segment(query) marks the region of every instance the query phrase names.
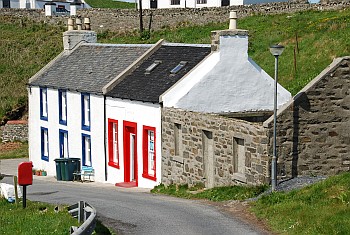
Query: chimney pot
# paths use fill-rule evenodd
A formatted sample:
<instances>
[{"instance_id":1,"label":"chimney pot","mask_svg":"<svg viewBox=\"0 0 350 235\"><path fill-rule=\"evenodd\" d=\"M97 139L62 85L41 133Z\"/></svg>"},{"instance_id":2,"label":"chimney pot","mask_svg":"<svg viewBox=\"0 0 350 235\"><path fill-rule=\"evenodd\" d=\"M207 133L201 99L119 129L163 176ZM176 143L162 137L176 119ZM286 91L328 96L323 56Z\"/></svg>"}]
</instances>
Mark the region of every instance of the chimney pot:
<instances>
[{"instance_id":1,"label":"chimney pot","mask_svg":"<svg viewBox=\"0 0 350 235\"><path fill-rule=\"evenodd\" d=\"M91 30L91 25L90 18L84 18L85 31L86 30Z\"/></svg>"},{"instance_id":2,"label":"chimney pot","mask_svg":"<svg viewBox=\"0 0 350 235\"><path fill-rule=\"evenodd\" d=\"M231 11L229 17L230 21L229 25L229 29L231 29L236 30L237 28L237 12L235 11Z\"/></svg>"},{"instance_id":3,"label":"chimney pot","mask_svg":"<svg viewBox=\"0 0 350 235\"><path fill-rule=\"evenodd\" d=\"M68 31L73 30L74 30L74 22L72 18L69 18L68 21Z\"/></svg>"},{"instance_id":4,"label":"chimney pot","mask_svg":"<svg viewBox=\"0 0 350 235\"><path fill-rule=\"evenodd\" d=\"M82 22L80 18L76 18L77 31L78 30L82 30Z\"/></svg>"}]
</instances>

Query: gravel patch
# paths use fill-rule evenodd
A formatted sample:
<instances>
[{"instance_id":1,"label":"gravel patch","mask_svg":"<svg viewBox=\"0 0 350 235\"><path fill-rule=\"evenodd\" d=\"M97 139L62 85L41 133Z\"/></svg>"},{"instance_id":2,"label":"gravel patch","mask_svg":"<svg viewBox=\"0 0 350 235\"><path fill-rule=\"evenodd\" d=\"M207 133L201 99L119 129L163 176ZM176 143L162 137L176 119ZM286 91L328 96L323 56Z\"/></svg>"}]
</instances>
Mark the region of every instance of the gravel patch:
<instances>
[{"instance_id":1,"label":"gravel patch","mask_svg":"<svg viewBox=\"0 0 350 235\"><path fill-rule=\"evenodd\" d=\"M276 191L281 192L288 192L293 190L302 188L308 186L326 179L328 177L324 176L314 176L316 177L310 176L299 176L299 177L283 180L277 182ZM272 191L270 187L268 190L261 194L257 197L248 199L247 201L255 201L261 197L261 196L271 194Z\"/></svg>"}]
</instances>

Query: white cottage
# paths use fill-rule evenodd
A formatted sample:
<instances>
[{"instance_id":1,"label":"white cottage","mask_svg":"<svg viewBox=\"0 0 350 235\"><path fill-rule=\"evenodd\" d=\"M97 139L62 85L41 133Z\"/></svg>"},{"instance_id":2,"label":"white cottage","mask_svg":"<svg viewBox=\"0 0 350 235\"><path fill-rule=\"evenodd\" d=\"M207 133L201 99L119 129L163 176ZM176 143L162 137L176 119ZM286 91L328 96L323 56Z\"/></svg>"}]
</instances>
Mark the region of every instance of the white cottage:
<instances>
[{"instance_id":1,"label":"white cottage","mask_svg":"<svg viewBox=\"0 0 350 235\"><path fill-rule=\"evenodd\" d=\"M155 186L161 182L161 164L162 160L161 149L161 105L158 97L178 81L201 61L210 53L210 45L171 44L160 41L153 48L152 52L143 56L142 61L136 62L134 68L122 74L105 87L106 97L106 120L108 127L108 182L118 182L116 186L137 186L151 188Z\"/></svg>"},{"instance_id":2,"label":"white cottage","mask_svg":"<svg viewBox=\"0 0 350 235\"><path fill-rule=\"evenodd\" d=\"M29 104L29 157L36 169L44 169L52 176L56 174L55 163L55 158L80 158L82 166L92 166L95 170L95 181L106 182L105 139L105 97L101 89L111 81L151 47L150 45L120 45L100 44L96 43L96 32L72 30L64 33L64 51L29 80L28 88Z\"/></svg>"}]
</instances>

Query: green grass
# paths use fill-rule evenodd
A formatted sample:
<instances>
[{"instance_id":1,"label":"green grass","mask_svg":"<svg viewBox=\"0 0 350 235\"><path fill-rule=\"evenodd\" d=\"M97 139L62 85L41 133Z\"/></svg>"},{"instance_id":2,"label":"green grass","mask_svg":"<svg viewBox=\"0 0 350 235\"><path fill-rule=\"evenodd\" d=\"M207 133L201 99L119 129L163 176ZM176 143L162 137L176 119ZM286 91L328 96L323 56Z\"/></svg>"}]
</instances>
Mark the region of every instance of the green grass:
<instances>
[{"instance_id":1,"label":"green grass","mask_svg":"<svg viewBox=\"0 0 350 235\"><path fill-rule=\"evenodd\" d=\"M287 47L279 59L279 82L294 95L331 63L334 58L343 56L350 55L350 8L344 10L332 11L307 11L289 14L269 15L257 15L240 19L238 23L238 28L249 30L249 54L269 75L274 76L274 59L268 49L269 45L280 42ZM29 78L62 51L62 33L65 29L61 26L54 26L41 23L35 23L25 19L6 16L0 16L0 121L6 112L19 105L27 102L26 84ZM163 38L170 42L195 43L210 43L210 31L227 28L228 23L217 24L208 22L206 26L196 26L189 22L182 22L172 29L164 22L163 29L151 33L151 37L146 40L142 40L136 31L128 33L124 33L105 31L98 34L99 42L114 43L154 43ZM296 45L296 33L298 37L298 51L296 55L297 71L294 70L294 49ZM115 3L111 1L99 0L104 3Z\"/></svg>"},{"instance_id":2,"label":"green grass","mask_svg":"<svg viewBox=\"0 0 350 235\"><path fill-rule=\"evenodd\" d=\"M44 23L35 23L29 20L22 18L18 18L7 16L0 16L0 101L0 119L9 111L18 105L27 102L27 95L26 84L31 76L32 76L63 50L62 37L63 27L48 25Z\"/></svg>"},{"instance_id":3,"label":"green grass","mask_svg":"<svg viewBox=\"0 0 350 235\"><path fill-rule=\"evenodd\" d=\"M12 149L14 150L4 151L0 151L0 159L6 159L21 158L28 157L28 143L26 142L16 142L14 143L18 144L18 148Z\"/></svg>"},{"instance_id":4,"label":"green grass","mask_svg":"<svg viewBox=\"0 0 350 235\"><path fill-rule=\"evenodd\" d=\"M28 143L26 142L22 142L24 143L19 142L19 147L13 150L9 151L0 151L0 160L2 159L6 159L23 158L28 157Z\"/></svg>"},{"instance_id":5,"label":"green grass","mask_svg":"<svg viewBox=\"0 0 350 235\"><path fill-rule=\"evenodd\" d=\"M242 186L232 186L218 187L210 189L204 190L202 186L196 186L189 188L188 185L174 185L174 184L167 186L161 184L150 191L153 193L158 194L163 194L182 198L193 199L207 199L213 201L239 200L246 200L244 199L255 197L267 189L267 186L256 186L252 187Z\"/></svg>"},{"instance_id":6,"label":"green grass","mask_svg":"<svg viewBox=\"0 0 350 235\"><path fill-rule=\"evenodd\" d=\"M27 201L27 208L23 209L22 204L12 204L8 203L5 199L0 199L0 225L0 234L17 234L26 235L53 234L57 235L62 234L69 234L69 230L71 226L79 226L77 219L71 217L67 211L64 211L56 213L54 211L54 206L48 204L37 202ZM46 208L46 211L43 209Z\"/></svg>"},{"instance_id":7,"label":"green grass","mask_svg":"<svg viewBox=\"0 0 350 235\"><path fill-rule=\"evenodd\" d=\"M86 1L91 7L96 8L109 8L126 9L135 9L135 3L131 3L119 1L113 0L86 0Z\"/></svg>"},{"instance_id":8,"label":"green grass","mask_svg":"<svg viewBox=\"0 0 350 235\"><path fill-rule=\"evenodd\" d=\"M350 173L345 173L340 175L328 178L327 180L305 188L287 193L278 192L268 196L264 196L252 205L252 211L260 218L265 220L271 227L274 231L280 234L323 234L327 235L336 234L349 234L350 228Z\"/></svg>"}]
</instances>

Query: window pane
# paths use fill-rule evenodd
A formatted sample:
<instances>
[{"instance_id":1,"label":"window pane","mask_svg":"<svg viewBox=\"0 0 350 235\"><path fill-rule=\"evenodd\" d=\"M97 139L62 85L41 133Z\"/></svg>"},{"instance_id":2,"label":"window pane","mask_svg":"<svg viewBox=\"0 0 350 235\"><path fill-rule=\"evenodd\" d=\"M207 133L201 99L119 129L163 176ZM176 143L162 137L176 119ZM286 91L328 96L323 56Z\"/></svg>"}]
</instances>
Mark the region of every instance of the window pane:
<instances>
[{"instance_id":1,"label":"window pane","mask_svg":"<svg viewBox=\"0 0 350 235\"><path fill-rule=\"evenodd\" d=\"M154 132L152 131L148 131L148 174L153 176L155 172L153 171L155 170L154 167Z\"/></svg>"},{"instance_id":2,"label":"window pane","mask_svg":"<svg viewBox=\"0 0 350 235\"><path fill-rule=\"evenodd\" d=\"M118 164L118 128L117 123L113 123L113 159L114 163Z\"/></svg>"},{"instance_id":3,"label":"window pane","mask_svg":"<svg viewBox=\"0 0 350 235\"><path fill-rule=\"evenodd\" d=\"M66 96L66 92L62 92L62 100L61 98L62 102L61 106L62 110L62 115L61 119L64 121L68 120L66 119L67 113L66 114L67 103Z\"/></svg>"},{"instance_id":4,"label":"window pane","mask_svg":"<svg viewBox=\"0 0 350 235\"><path fill-rule=\"evenodd\" d=\"M43 113L41 114L45 117L47 117L47 91L48 90L44 89L42 91L42 111Z\"/></svg>"}]
</instances>

